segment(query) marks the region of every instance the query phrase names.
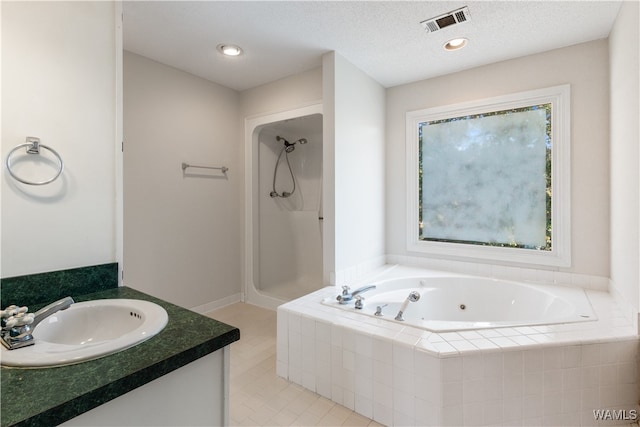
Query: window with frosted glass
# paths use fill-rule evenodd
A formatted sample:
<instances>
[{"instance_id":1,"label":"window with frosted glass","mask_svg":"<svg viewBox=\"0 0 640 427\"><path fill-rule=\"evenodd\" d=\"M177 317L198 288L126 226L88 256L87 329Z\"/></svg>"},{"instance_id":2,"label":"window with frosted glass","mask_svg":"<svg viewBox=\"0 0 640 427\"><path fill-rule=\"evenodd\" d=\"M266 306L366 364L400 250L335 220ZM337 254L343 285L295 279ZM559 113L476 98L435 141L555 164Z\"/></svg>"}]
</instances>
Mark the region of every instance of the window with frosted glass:
<instances>
[{"instance_id":1,"label":"window with frosted glass","mask_svg":"<svg viewBox=\"0 0 640 427\"><path fill-rule=\"evenodd\" d=\"M419 240L529 249L544 251L552 251L552 184L551 180L552 128L552 104L549 103L423 122L418 122L419 188L418 218L419 224Z\"/></svg>"}]
</instances>

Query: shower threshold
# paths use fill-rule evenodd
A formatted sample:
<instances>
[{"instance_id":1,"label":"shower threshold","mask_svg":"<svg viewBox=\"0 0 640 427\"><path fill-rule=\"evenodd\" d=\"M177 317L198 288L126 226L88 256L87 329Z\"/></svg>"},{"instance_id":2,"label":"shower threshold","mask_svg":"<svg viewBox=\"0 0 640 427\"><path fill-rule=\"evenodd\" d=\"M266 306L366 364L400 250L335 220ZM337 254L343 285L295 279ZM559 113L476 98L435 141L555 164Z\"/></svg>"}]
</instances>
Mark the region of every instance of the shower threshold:
<instances>
[{"instance_id":1,"label":"shower threshold","mask_svg":"<svg viewBox=\"0 0 640 427\"><path fill-rule=\"evenodd\" d=\"M290 281L275 283L260 289L260 292L266 295L286 301L293 300L313 292L323 287L322 278L303 278Z\"/></svg>"}]
</instances>

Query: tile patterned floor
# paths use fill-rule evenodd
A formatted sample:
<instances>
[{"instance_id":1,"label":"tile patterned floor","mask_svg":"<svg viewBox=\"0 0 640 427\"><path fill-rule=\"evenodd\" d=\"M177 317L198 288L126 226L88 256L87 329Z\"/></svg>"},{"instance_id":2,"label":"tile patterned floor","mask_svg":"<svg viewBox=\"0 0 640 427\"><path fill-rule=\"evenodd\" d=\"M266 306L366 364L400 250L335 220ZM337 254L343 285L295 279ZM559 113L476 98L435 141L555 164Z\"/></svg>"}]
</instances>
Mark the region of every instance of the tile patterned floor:
<instances>
[{"instance_id":1,"label":"tile patterned floor","mask_svg":"<svg viewBox=\"0 0 640 427\"><path fill-rule=\"evenodd\" d=\"M230 382L230 426L379 426L381 425L325 398L277 376L275 372L276 348L276 312L248 304L237 303L206 314L211 317L239 328L241 332L241 340L231 345Z\"/></svg>"}]
</instances>

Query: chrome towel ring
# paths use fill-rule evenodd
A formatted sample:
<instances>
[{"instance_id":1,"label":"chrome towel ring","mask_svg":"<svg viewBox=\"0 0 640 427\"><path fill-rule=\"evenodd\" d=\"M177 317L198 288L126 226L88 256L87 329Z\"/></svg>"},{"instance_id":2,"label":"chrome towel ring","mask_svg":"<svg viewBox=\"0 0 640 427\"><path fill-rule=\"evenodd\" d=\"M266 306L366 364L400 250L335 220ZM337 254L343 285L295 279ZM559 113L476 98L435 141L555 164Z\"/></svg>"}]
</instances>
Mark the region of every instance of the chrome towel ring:
<instances>
[{"instance_id":1,"label":"chrome towel ring","mask_svg":"<svg viewBox=\"0 0 640 427\"><path fill-rule=\"evenodd\" d=\"M30 185L43 185L51 183L59 177L63 171L64 165L63 161L59 153L50 147L40 143L40 139L35 137L27 137L26 142L15 147L8 153L6 161L6 167L12 177L22 183ZM56 173L52 178L42 181L34 182L23 179L16 175L11 168L12 163L11 160L12 155L18 150L25 147L26 147L26 154L40 154L40 149L42 148L51 152L57 159L59 163L59 166Z\"/></svg>"}]
</instances>

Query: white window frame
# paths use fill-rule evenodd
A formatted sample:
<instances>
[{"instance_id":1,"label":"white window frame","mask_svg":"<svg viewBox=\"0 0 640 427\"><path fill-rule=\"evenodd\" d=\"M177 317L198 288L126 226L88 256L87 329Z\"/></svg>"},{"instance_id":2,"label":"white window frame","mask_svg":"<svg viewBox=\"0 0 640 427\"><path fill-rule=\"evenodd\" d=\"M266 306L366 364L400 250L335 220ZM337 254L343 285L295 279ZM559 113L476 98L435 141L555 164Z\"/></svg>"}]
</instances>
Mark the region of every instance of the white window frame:
<instances>
[{"instance_id":1,"label":"white window frame","mask_svg":"<svg viewBox=\"0 0 640 427\"><path fill-rule=\"evenodd\" d=\"M570 158L570 85L563 85L474 101L406 112L406 168L407 190L407 251L411 253L431 255L448 258L516 264L567 267L571 265ZM551 219L552 223L552 242L550 251L520 248L488 246L451 242L423 241L419 239L419 142L418 127L420 123L451 118L551 103L552 139L551 157L552 201Z\"/></svg>"}]
</instances>

